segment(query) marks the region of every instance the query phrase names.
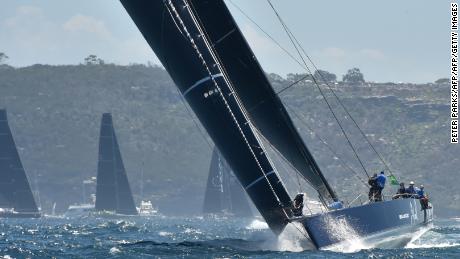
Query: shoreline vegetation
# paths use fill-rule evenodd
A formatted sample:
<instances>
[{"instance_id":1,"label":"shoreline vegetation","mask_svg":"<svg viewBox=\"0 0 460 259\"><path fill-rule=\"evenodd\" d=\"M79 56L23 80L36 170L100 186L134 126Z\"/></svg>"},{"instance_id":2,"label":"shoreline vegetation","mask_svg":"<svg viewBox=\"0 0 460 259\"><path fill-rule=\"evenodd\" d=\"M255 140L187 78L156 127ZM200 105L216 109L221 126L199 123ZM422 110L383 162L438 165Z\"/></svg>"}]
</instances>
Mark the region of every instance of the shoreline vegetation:
<instances>
[{"instance_id":1,"label":"shoreline vegetation","mask_svg":"<svg viewBox=\"0 0 460 259\"><path fill-rule=\"evenodd\" d=\"M0 63L0 108L7 108L10 125L33 190L39 190L42 207L46 213L56 201L58 212L66 209L68 205L81 201L83 180L95 175L97 164L97 144L100 117L106 112L112 113L128 175L135 199L139 204L140 174L144 170L144 199L150 199L165 214L200 214L212 148L207 144L212 142L194 116L186 108L166 71L159 66L135 64L126 66L107 64L95 56L79 65L35 65L17 68ZM451 189L458 176L460 158L458 146L450 144L449 126L450 89L449 80L440 79L435 82L422 84L402 83L380 83L366 82L352 68L350 77L337 82L336 76L328 72L322 73L368 137L385 159L398 179L407 183L412 180L423 185L436 206L436 214L448 216L460 213L460 193L458 188ZM351 201L361 192L367 193L365 186L318 140L318 136L326 140L336 153L352 167L365 182L364 174L356 161L316 87L307 75L289 74L284 77L273 73L268 75L276 92L297 81L295 85L279 94L303 138L330 182L342 199ZM322 86L363 160L369 173L379 173L384 167L344 114L323 82ZM395 194L397 188L387 185L387 195ZM280 172L283 166L277 166Z\"/></svg>"}]
</instances>

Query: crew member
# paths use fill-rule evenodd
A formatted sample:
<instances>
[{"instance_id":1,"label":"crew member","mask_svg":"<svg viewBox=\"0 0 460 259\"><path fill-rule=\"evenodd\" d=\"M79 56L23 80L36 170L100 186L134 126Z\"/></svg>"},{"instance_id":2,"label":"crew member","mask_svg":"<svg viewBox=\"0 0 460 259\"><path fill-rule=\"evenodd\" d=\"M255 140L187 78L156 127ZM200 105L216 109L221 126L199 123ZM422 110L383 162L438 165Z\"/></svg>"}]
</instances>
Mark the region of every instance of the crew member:
<instances>
[{"instance_id":1,"label":"crew member","mask_svg":"<svg viewBox=\"0 0 460 259\"><path fill-rule=\"evenodd\" d=\"M377 192L377 184L376 180L377 178L377 174L374 174L373 176L369 178L368 183L370 185L369 194L368 194L370 202L371 201L375 201L375 197Z\"/></svg>"},{"instance_id":2,"label":"crew member","mask_svg":"<svg viewBox=\"0 0 460 259\"><path fill-rule=\"evenodd\" d=\"M420 189L417 190L417 196L420 200L420 205L421 203L422 210L429 208L428 201L429 201L427 195L425 195L424 188L424 186L422 185L420 185Z\"/></svg>"},{"instance_id":3,"label":"crew member","mask_svg":"<svg viewBox=\"0 0 460 259\"><path fill-rule=\"evenodd\" d=\"M335 201L331 203L328 206L329 209L337 210L338 209L342 209L343 207L343 202L341 201Z\"/></svg>"},{"instance_id":4,"label":"crew member","mask_svg":"<svg viewBox=\"0 0 460 259\"><path fill-rule=\"evenodd\" d=\"M377 188L376 201L382 201L382 192L385 186L386 178L384 171L381 171L380 175L376 178Z\"/></svg>"},{"instance_id":5,"label":"crew member","mask_svg":"<svg viewBox=\"0 0 460 259\"><path fill-rule=\"evenodd\" d=\"M294 216L298 217L302 216L303 212L303 208L304 204L303 203L304 199L304 195L302 193L298 193L300 194L297 194L295 198L294 197L293 207L292 211Z\"/></svg>"},{"instance_id":6,"label":"crew member","mask_svg":"<svg viewBox=\"0 0 460 259\"><path fill-rule=\"evenodd\" d=\"M399 185L399 190L398 188L397 192L395 196L393 196L393 199L403 198L407 198L406 190L405 186L403 182L402 181Z\"/></svg>"},{"instance_id":7,"label":"crew member","mask_svg":"<svg viewBox=\"0 0 460 259\"><path fill-rule=\"evenodd\" d=\"M415 187L414 188L414 183L415 182L411 181L408 188L406 189L406 193L407 193L409 197L414 198L416 198L417 191Z\"/></svg>"}]
</instances>

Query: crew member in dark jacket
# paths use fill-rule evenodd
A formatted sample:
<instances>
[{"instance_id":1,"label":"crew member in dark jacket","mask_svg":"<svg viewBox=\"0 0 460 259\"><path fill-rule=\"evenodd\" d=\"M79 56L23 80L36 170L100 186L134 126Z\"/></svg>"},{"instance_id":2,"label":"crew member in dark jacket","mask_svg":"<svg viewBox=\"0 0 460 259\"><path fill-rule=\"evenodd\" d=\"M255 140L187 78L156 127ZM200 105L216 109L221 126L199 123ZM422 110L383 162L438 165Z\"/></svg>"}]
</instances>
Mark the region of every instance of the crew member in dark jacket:
<instances>
[{"instance_id":1,"label":"crew member in dark jacket","mask_svg":"<svg viewBox=\"0 0 460 259\"><path fill-rule=\"evenodd\" d=\"M402 181L399 185L399 188L395 196L393 196L393 199L403 198L407 198L408 197L406 193L406 189L404 184Z\"/></svg>"},{"instance_id":2,"label":"crew member in dark jacket","mask_svg":"<svg viewBox=\"0 0 460 259\"><path fill-rule=\"evenodd\" d=\"M304 200L304 196L302 193L298 193L300 194L297 194L295 198L294 197L293 207L292 211L294 216L298 217L302 216L303 212L303 208L304 204L303 205Z\"/></svg>"},{"instance_id":3,"label":"crew member in dark jacket","mask_svg":"<svg viewBox=\"0 0 460 259\"><path fill-rule=\"evenodd\" d=\"M368 183L370 187L368 196L370 201L375 201L376 196L378 187L377 188L377 183L376 178L377 180L377 174L374 174L373 176L369 178Z\"/></svg>"}]
</instances>

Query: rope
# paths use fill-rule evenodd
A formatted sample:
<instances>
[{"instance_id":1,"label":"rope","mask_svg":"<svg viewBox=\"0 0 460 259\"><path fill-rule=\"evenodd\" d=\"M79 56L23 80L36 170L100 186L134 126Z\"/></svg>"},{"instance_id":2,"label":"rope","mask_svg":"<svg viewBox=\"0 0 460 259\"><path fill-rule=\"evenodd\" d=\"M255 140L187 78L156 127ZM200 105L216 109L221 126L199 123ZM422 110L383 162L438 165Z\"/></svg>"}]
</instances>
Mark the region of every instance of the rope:
<instances>
[{"instance_id":1,"label":"rope","mask_svg":"<svg viewBox=\"0 0 460 259\"><path fill-rule=\"evenodd\" d=\"M242 109L243 105L237 96L237 94L234 90L232 84L228 78L228 74L224 66L222 66L220 62L220 58L212 51L210 51L211 54L216 61L216 64L223 73L224 74L224 78L231 92L230 96L235 94L234 99L244 116L247 122L244 124L248 124L255 137L257 142L261 146L253 146L260 149L261 149L261 154L265 154L265 157L268 161L273 170L273 172L277 175L279 183L284 187L285 185L282 179L279 175L273 163L268 155L266 155L266 150L260 137L261 135L253 124L250 118L245 109ZM199 17L194 16L191 11L190 8L194 9L193 4L186 4L190 14L194 20L197 27L204 38L204 41L208 48L208 49L213 50L213 46L207 40L209 36L206 31L206 29L198 25L197 18L199 21ZM266 173L262 170L263 175L267 182L271 190L275 196L284 213L287 219L289 218L288 214L285 209L285 205L281 202L277 194L268 178ZM253 150L250 151L254 154ZM188 0L182 0L185 2ZM204 36L208 37L206 38Z\"/></svg>"},{"instance_id":2,"label":"rope","mask_svg":"<svg viewBox=\"0 0 460 259\"><path fill-rule=\"evenodd\" d=\"M394 175L393 174L391 170L383 158L380 154L375 148L356 121L350 113L336 93L332 88L323 75L313 62L302 46L294 36L294 38L297 44L300 48L302 52L313 66L318 73L325 84L334 96L337 101L352 121L360 133L378 157L385 167L390 173L390 175ZM312 77L315 82L315 79L313 75L312 76Z\"/></svg>"},{"instance_id":3,"label":"rope","mask_svg":"<svg viewBox=\"0 0 460 259\"><path fill-rule=\"evenodd\" d=\"M340 99L327 81L309 56L300 44L299 45L302 51L307 58L321 77L324 82L337 100L340 105L344 110L353 122L356 127L357 127L361 134L372 149L377 155L379 159L384 165L386 169L390 172L390 175L394 175L392 171L381 155L376 149L372 143L367 137L353 117L349 112L347 108L345 107ZM284 52L295 62L304 69L308 71L308 69L295 57L287 50L275 39L267 32L254 20L236 4L231 0L226 0L229 2L241 13L272 41L276 45ZM290 88L289 85L286 89Z\"/></svg>"},{"instance_id":4,"label":"rope","mask_svg":"<svg viewBox=\"0 0 460 259\"><path fill-rule=\"evenodd\" d=\"M308 234L305 233L298 227L297 226L294 221L292 224L293 226L294 224L294 226L305 238L310 239L310 236L309 238Z\"/></svg>"},{"instance_id":5,"label":"rope","mask_svg":"<svg viewBox=\"0 0 460 259\"><path fill-rule=\"evenodd\" d=\"M299 83L305 79L311 76L312 75L308 74L304 76L300 79L294 82L283 88L275 94L278 95L285 91L286 90L287 90L293 86L297 85Z\"/></svg>"},{"instance_id":6,"label":"rope","mask_svg":"<svg viewBox=\"0 0 460 259\"><path fill-rule=\"evenodd\" d=\"M268 185L280 205L282 205L280 200L274 189L271 184L261 165L239 123L231 108L223 94L222 90L215 79L212 75L211 71L199 49L184 23L172 2L169 0L168 1L167 5L165 1L165 5L169 11L168 4L174 13L178 21L182 27L186 35L192 46L195 50L197 54L219 93L225 105L233 120L255 160L257 164L263 175L267 181ZM221 67L212 51L210 46L206 39L203 32L201 28L198 24L191 10L189 5L186 0L183 0L183 2L196 27L202 37L207 48L221 70L222 71ZM245 118L247 117L240 105L237 98L234 96L235 100L239 107ZM232 93L233 91L226 77L224 76L227 84ZM283 208L283 212L287 215Z\"/></svg>"},{"instance_id":7,"label":"rope","mask_svg":"<svg viewBox=\"0 0 460 259\"><path fill-rule=\"evenodd\" d=\"M359 174L350 166L342 159L340 157L332 148L320 135L315 132L311 126L308 125L306 121L302 119L300 115L296 112L294 110L290 105L286 105L286 106L302 124L308 128L308 130L315 134L320 141L321 142L325 145L334 156L338 158L342 165L351 171L357 178L361 182L367 187L368 187L368 183L363 180L358 176Z\"/></svg>"},{"instance_id":8,"label":"rope","mask_svg":"<svg viewBox=\"0 0 460 259\"><path fill-rule=\"evenodd\" d=\"M226 0L229 2L236 8L249 20L256 26L269 38L284 52L289 56L290 56L293 61L294 61L300 66L305 69L306 69L302 63L300 62L287 50L277 41L267 32L260 26L247 14L236 4L231 0Z\"/></svg>"},{"instance_id":9,"label":"rope","mask_svg":"<svg viewBox=\"0 0 460 259\"><path fill-rule=\"evenodd\" d=\"M364 171L368 178L370 176L369 175L362 161L359 157L356 150L350 140L334 111L318 83L314 77L312 76L312 78L314 82L321 94L333 116L337 122L348 143L352 150L356 158L360 164ZM296 43L297 41L294 36L290 31L286 24L284 22L275 8L272 4L270 0L267 0L267 1L272 9L275 13L278 19L282 25L285 31L299 56L310 74L313 75L312 74L305 60L301 54L298 47Z\"/></svg>"},{"instance_id":10,"label":"rope","mask_svg":"<svg viewBox=\"0 0 460 259\"><path fill-rule=\"evenodd\" d=\"M255 128L258 133L263 137L275 153L279 155L283 161L291 167L294 171L295 172L299 175L317 191L319 191L319 190L315 188L313 184L303 175L282 155L264 136L260 132L257 128Z\"/></svg>"}]
</instances>

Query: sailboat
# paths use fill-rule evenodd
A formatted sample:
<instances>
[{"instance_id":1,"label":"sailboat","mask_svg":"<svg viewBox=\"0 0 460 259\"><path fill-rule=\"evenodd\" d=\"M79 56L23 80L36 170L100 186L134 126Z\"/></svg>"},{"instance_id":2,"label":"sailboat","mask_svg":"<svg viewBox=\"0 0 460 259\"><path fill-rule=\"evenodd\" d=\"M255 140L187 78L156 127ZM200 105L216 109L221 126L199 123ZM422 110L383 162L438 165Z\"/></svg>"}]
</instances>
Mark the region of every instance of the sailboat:
<instances>
[{"instance_id":1,"label":"sailboat","mask_svg":"<svg viewBox=\"0 0 460 259\"><path fill-rule=\"evenodd\" d=\"M6 110L0 108L0 217L9 218L36 218L41 217L37 206L24 169L19 156L8 122Z\"/></svg>"},{"instance_id":2,"label":"sailboat","mask_svg":"<svg viewBox=\"0 0 460 259\"><path fill-rule=\"evenodd\" d=\"M240 184L235 177L229 166L220 154L217 148L213 148L212 157L209 172L205 194L203 210L204 214L221 214L239 217L252 217L253 215L248 201Z\"/></svg>"},{"instance_id":3,"label":"sailboat","mask_svg":"<svg viewBox=\"0 0 460 259\"><path fill-rule=\"evenodd\" d=\"M124 215L138 215L124 166L121 155L113 124L111 113L104 113L102 117L101 123L99 143L99 153L96 192L95 210L101 213Z\"/></svg>"},{"instance_id":4,"label":"sailboat","mask_svg":"<svg viewBox=\"0 0 460 259\"><path fill-rule=\"evenodd\" d=\"M200 0L167 0L161 1L121 0L122 4L140 31L163 65L233 171L255 206L275 234L280 234L289 223L295 224L302 233L306 233L316 248L325 249L346 243L349 236L340 231L345 226L358 239L369 243L375 238L382 240L384 236L392 235L403 238L399 233L410 233L430 223L433 217L433 208L422 210L418 199L398 199L341 208L332 205L341 201L325 177L297 130L281 100L274 90L223 0L204 1ZM301 216L295 216L292 198L267 152L263 139L271 145L309 184L315 191L324 208L323 212Z\"/></svg>"}]
</instances>

